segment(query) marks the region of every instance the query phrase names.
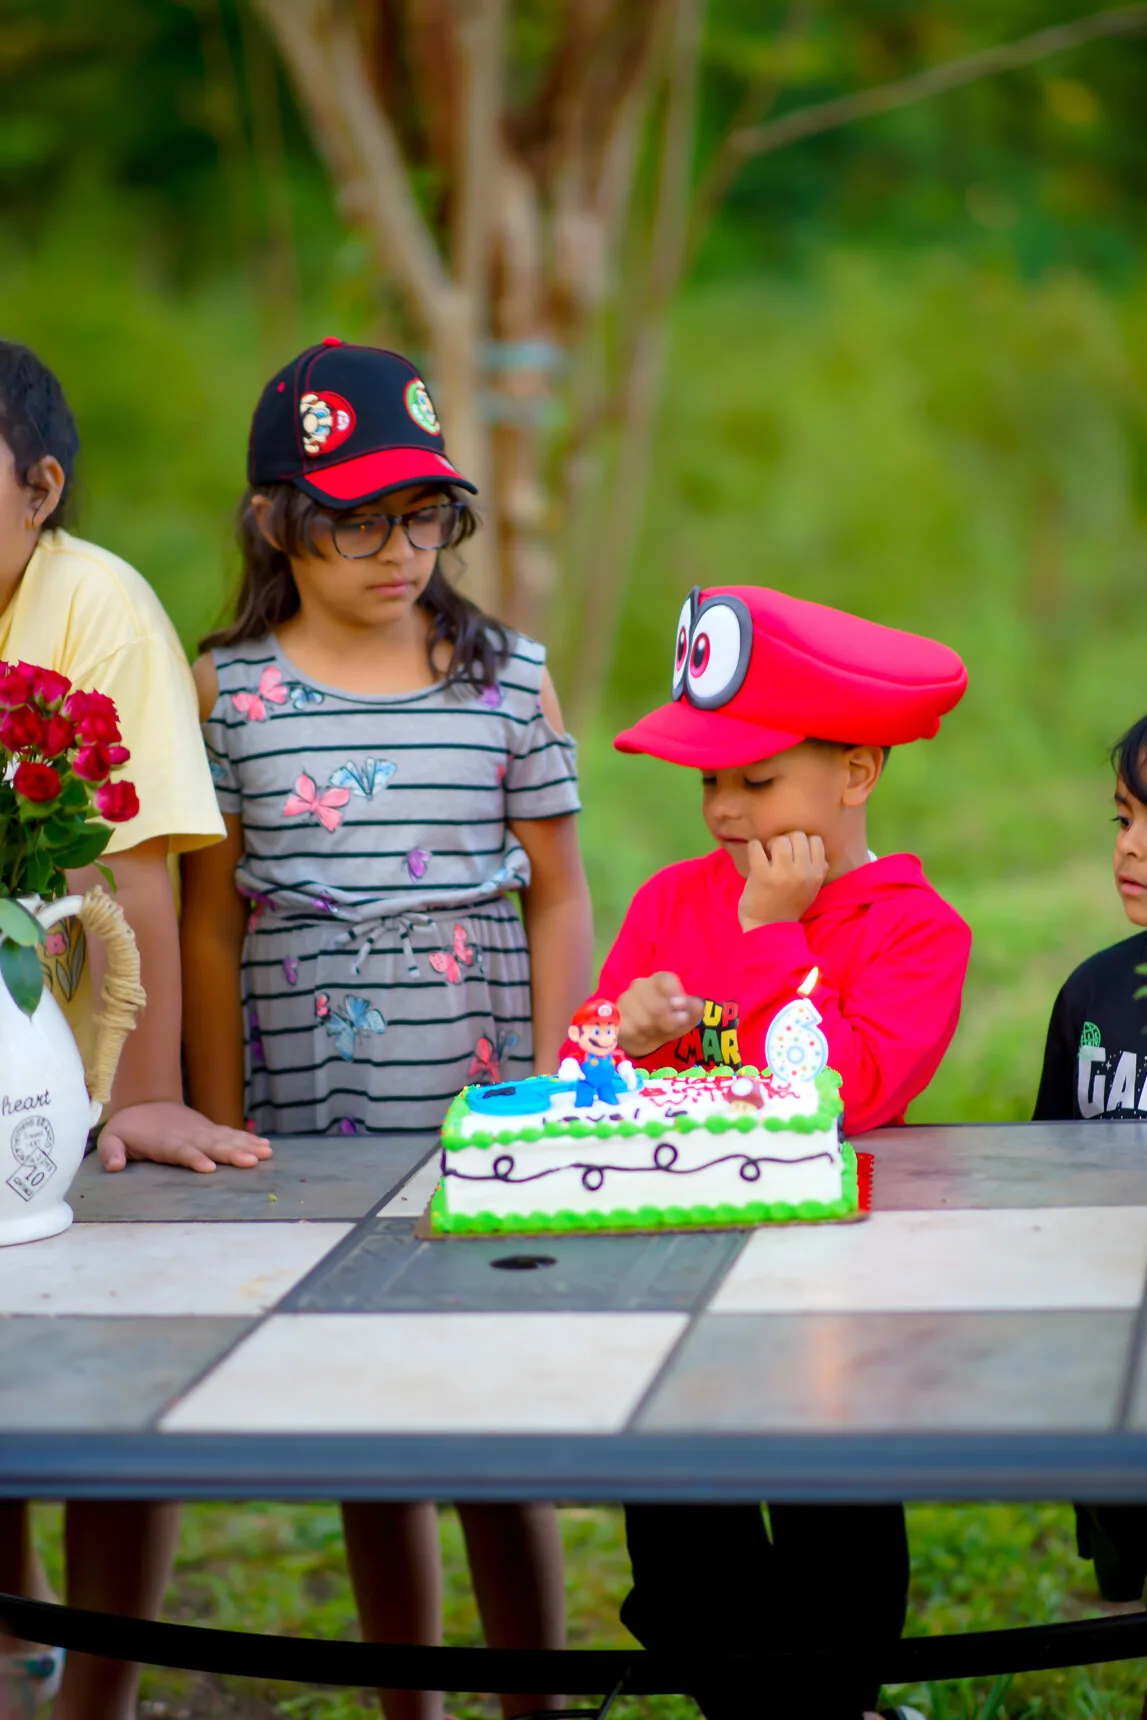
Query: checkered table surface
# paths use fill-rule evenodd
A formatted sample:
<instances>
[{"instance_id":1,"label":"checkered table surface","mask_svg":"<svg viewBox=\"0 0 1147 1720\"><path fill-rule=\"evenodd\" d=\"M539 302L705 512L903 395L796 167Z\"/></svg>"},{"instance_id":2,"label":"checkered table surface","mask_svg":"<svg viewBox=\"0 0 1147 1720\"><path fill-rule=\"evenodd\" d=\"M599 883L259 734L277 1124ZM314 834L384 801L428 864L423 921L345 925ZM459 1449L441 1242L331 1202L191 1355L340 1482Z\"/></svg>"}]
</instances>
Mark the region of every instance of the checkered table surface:
<instances>
[{"instance_id":1,"label":"checkered table surface","mask_svg":"<svg viewBox=\"0 0 1147 1720\"><path fill-rule=\"evenodd\" d=\"M875 1157L875 1212L864 1224L683 1235L417 1241L412 1229L433 1187L435 1166L408 1143L384 1139L282 1139L267 1167L204 1177L144 1164L111 1178L89 1158L71 1194L77 1224L51 1241L0 1250L0 1493L303 1497L385 1496L615 1498L1010 1496L1147 1497L1147 1123L907 1128L864 1138Z\"/></svg>"}]
</instances>

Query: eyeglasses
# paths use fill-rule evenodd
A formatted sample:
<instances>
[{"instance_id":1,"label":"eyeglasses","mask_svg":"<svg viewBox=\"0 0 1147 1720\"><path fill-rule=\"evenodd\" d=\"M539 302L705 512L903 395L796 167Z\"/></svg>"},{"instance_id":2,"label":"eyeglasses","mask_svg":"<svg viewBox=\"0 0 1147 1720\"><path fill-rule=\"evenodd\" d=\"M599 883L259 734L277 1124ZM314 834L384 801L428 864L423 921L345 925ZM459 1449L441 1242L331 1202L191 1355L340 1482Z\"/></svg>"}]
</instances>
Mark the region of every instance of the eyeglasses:
<instances>
[{"instance_id":1,"label":"eyeglasses","mask_svg":"<svg viewBox=\"0 0 1147 1720\"><path fill-rule=\"evenodd\" d=\"M394 528L401 525L411 546L414 550L433 551L447 547L456 539L461 525L462 505L454 502L441 501L395 516L383 513L373 515L330 519L332 541L338 553L346 559L365 559L377 554L387 543Z\"/></svg>"}]
</instances>

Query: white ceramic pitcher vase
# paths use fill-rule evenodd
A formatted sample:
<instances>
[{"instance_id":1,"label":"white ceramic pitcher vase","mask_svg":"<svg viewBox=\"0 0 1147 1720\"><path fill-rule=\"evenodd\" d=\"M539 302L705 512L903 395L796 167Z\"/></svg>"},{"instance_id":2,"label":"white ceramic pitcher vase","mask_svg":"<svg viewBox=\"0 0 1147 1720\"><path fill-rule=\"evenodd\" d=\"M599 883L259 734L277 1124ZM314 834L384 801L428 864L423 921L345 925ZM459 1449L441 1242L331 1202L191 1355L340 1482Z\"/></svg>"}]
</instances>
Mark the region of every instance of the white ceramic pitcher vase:
<instances>
[{"instance_id":1,"label":"white ceramic pitcher vase","mask_svg":"<svg viewBox=\"0 0 1147 1720\"><path fill-rule=\"evenodd\" d=\"M66 1017L46 985L32 1017L23 1014L0 982L0 1246L39 1240L60 1233L72 1223L73 1213L65 1198L82 1161L89 1133L108 1098L123 1041L143 1000L135 940L119 907L99 888L82 898L74 895L48 903L23 901L45 932L67 917L79 916L89 937L93 934L108 940L108 960L92 1070L87 1074Z\"/></svg>"}]
</instances>

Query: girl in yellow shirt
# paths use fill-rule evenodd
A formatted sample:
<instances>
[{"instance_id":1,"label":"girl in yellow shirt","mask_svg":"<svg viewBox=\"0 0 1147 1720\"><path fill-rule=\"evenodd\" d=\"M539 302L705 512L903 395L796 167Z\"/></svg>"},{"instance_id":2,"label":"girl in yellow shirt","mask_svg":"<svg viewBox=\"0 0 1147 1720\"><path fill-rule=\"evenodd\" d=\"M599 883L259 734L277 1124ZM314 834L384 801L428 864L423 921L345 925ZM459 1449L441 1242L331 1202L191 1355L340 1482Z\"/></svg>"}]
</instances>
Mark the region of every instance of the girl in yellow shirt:
<instances>
[{"instance_id":1,"label":"girl in yellow shirt","mask_svg":"<svg viewBox=\"0 0 1147 1720\"><path fill-rule=\"evenodd\" d=\"M180 643L159 601L143 578L123 561L63 530L79 437L58 381L27 347L0 340L0 661L23 661L64 673L79 689L97 689L115 701L140 801L139 816L116 827L104 859L116 876L117 898L138 940L147 1005L126 1044L98 1148L105 1169L121 1171L129 1159L149 1159L210 1173L218 1162L248 1168L270 1154L270 1145L243 1132L213 1124L183 1104L180 1066L181 993L178 927L169 856L218 841L225 834L200 736L196 694ZM71 1605L144 1617L159 1609L174 1550L178 1508L155 1503L75 1502L67 1507L68 1599ZM133 1720L139 1667L75 1655L68 1660L56 1713L70 1720ZM85 1053L91 1040L93 987L101 978L98 953L73 944L50 960L53 988ZM54 1660L0 1635L0 1720L28 1713L29 1703L52 1694ZM45 1580L33 1553L25 1504L0 1502L0 1591L47 1597ZM100 881L94 869L69 875L69 888L81 892Z\"/></svg>"}]
</instances>

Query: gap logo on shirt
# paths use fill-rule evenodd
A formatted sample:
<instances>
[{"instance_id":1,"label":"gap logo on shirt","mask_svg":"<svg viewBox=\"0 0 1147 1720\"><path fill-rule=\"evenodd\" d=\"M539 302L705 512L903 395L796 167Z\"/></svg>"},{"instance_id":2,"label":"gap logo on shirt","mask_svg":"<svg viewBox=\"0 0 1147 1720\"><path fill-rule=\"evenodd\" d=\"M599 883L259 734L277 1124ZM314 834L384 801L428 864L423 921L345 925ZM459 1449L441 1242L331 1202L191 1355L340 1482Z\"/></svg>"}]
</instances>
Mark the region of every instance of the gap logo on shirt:
<instances>
[{"instance_id":1,"label":"gap logo on shirt","mask_svg":"<svg viewBox=\"0 0 1147 1720\"><path fill-rule=\"evenodd\" d=\"M1129 1050L1107 1050L1102 1043L1100 1030L1092 1021L1083 1024L1077 1058L1077 1101L1082 1118L1118 1115L1128 1116L1137 1112L1147 1114L1147 1054Z\"/></svg>"},{"instance_id":2,"label":"gap logo on shirt","mask_svg":"<svg viewBox=\"0 0 1147 1720\"><path fill-rule=\"evenodd\" d=\"M723 1001L706 999L700 1019L690 1032L682 1036L674 1047L674 1057L684 1066L695 1064L739 1068L743 1064L738 1042L739 1006L735 1000Z\"/></svg>"}]
</instances>

